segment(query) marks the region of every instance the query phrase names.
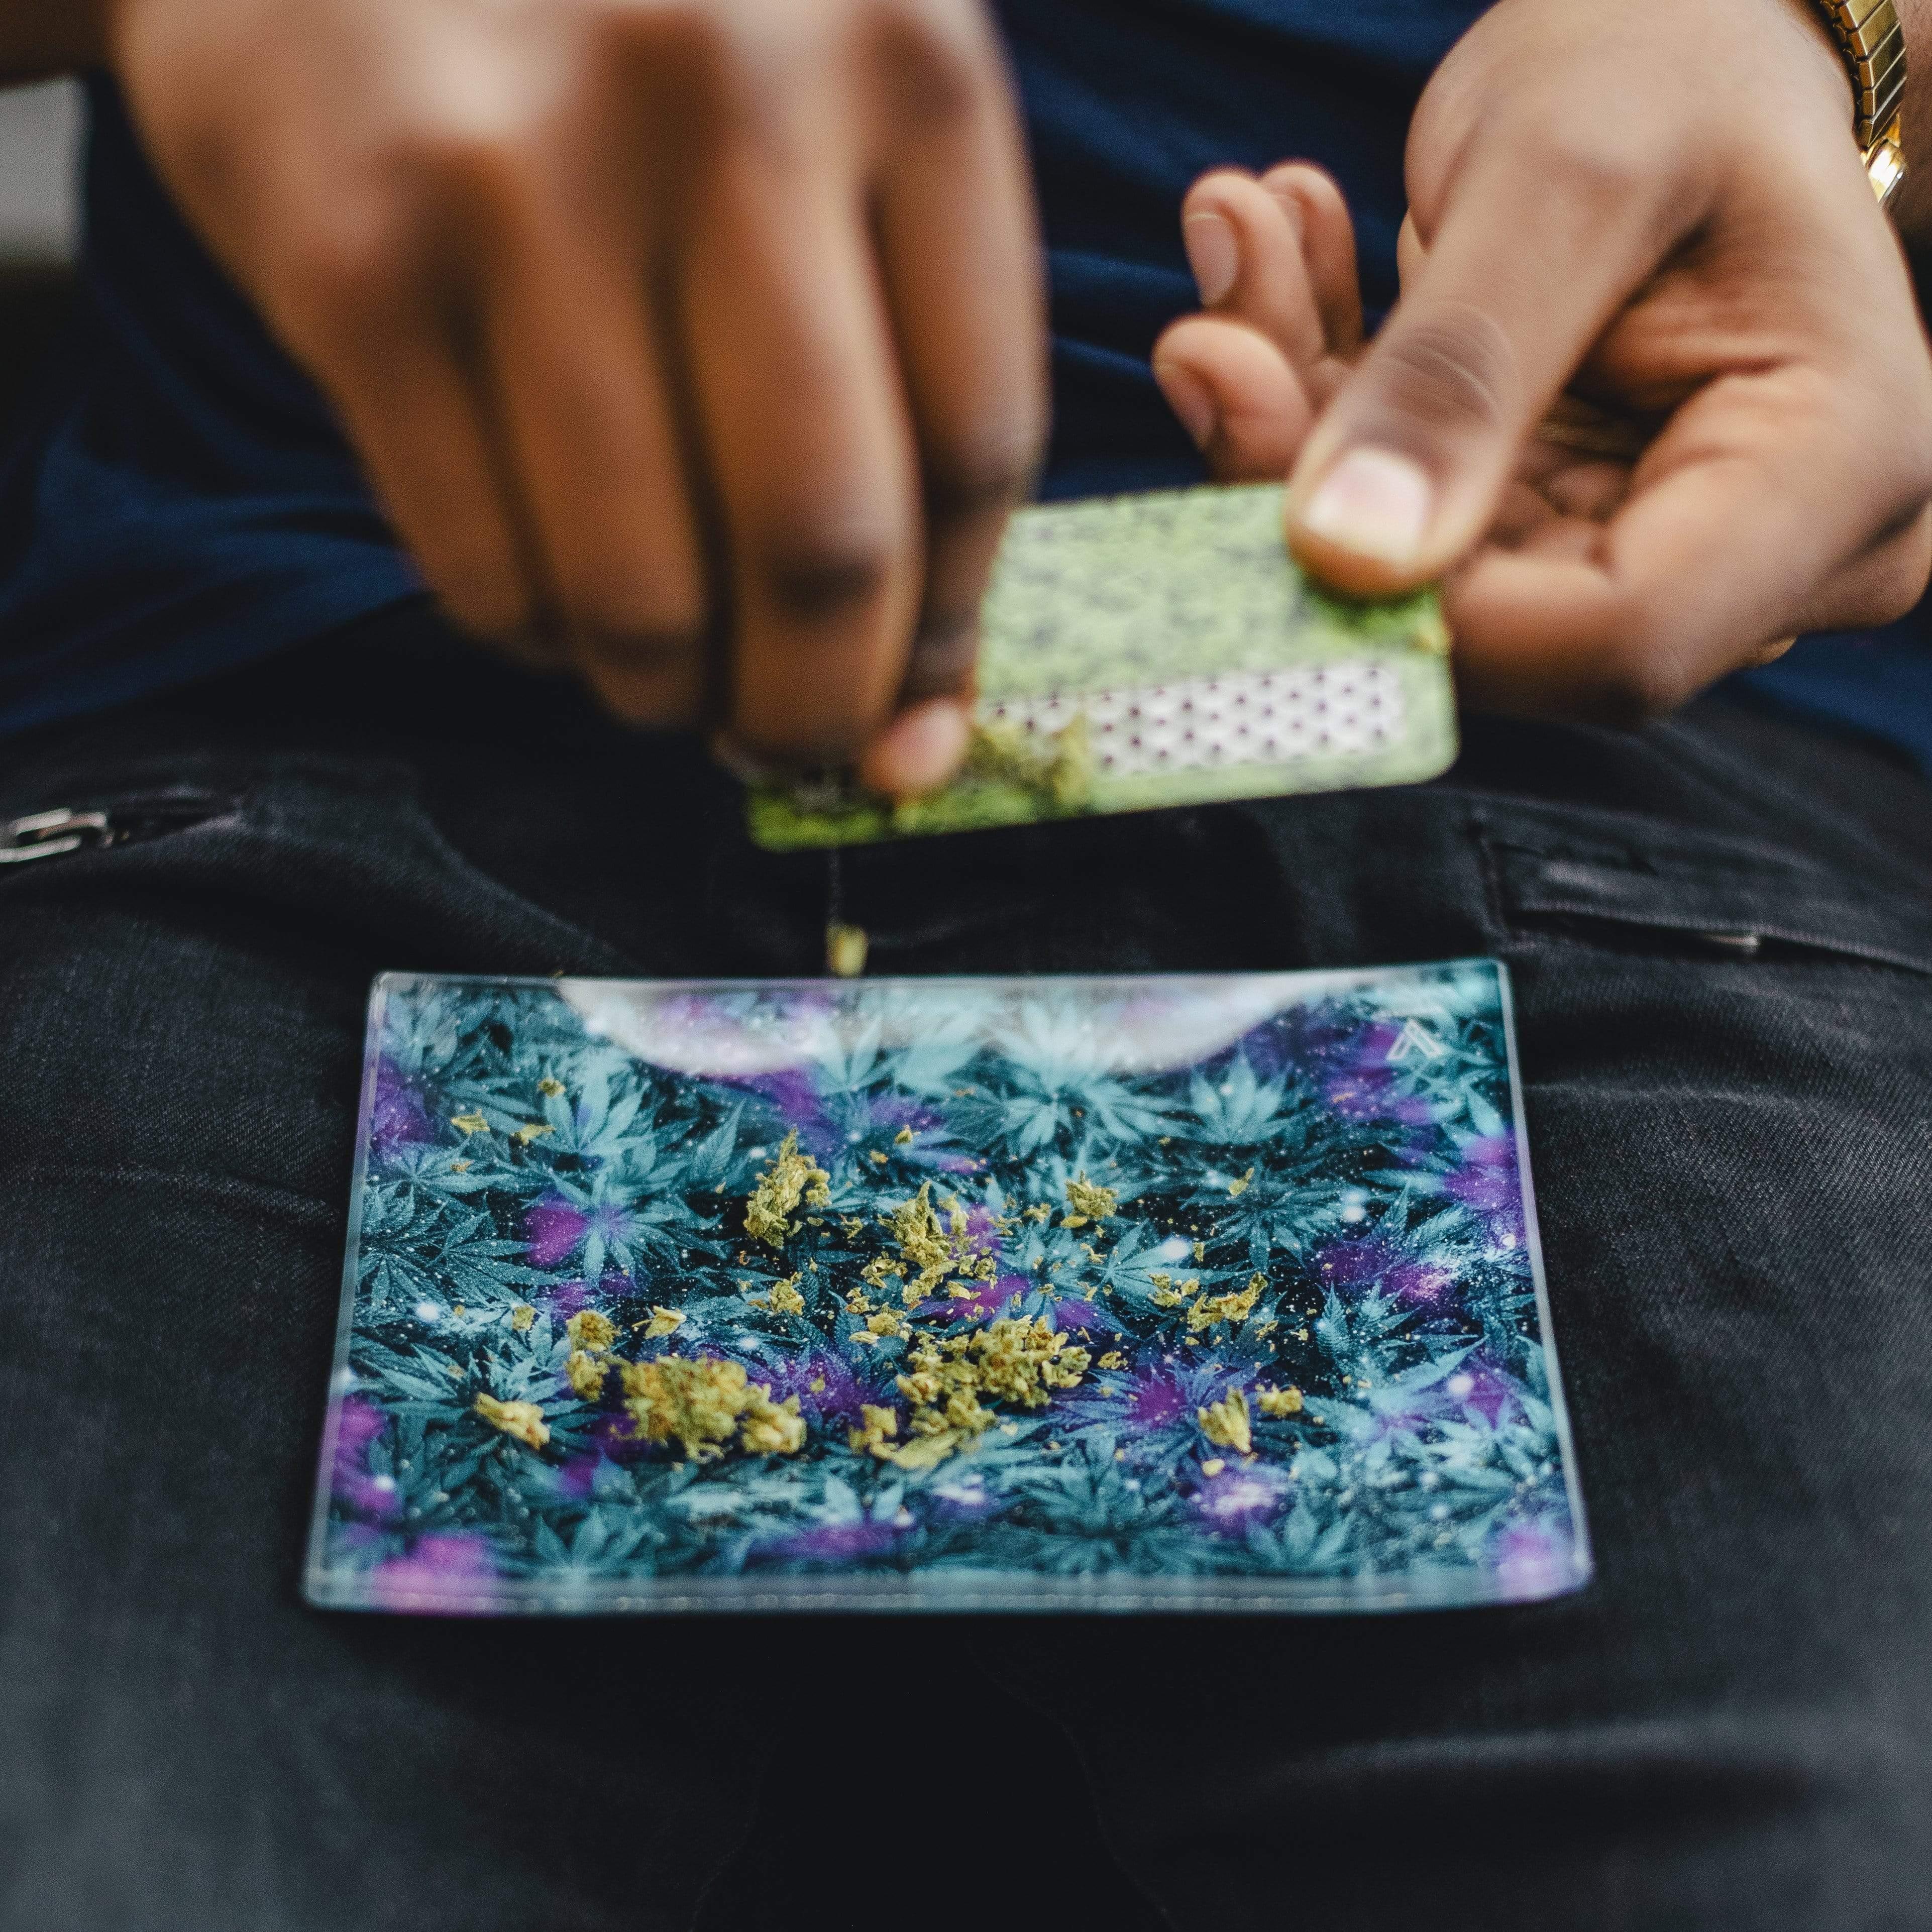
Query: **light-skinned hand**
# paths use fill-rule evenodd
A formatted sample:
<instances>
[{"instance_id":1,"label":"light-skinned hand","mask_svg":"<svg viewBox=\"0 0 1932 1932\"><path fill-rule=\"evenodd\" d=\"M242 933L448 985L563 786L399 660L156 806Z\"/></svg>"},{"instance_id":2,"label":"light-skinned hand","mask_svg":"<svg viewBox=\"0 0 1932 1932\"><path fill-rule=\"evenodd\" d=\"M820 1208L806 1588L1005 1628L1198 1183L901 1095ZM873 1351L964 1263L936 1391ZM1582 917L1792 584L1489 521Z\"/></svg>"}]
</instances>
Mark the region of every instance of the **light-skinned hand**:
<instances>
[{"instance_id":1,"label":"light-skinned hand","mask_svg":"<svg viewBox=\"0 0 1932 1932\"><path fill-rule=\"evenodd\" d=\"M1846 72L1807 6L1778 0L1501 0L1450 53L1424 94L1410 136L1400 300L1372 344L1364 344L1350 218L1334 182L1308 165L1210 173L1188 195L1182 223L1204 308L1166 332L1154 358L1163 390L1223 481L1288 476L1287 537L1304 562L1346 592L1389 594L1442 577L1462 690L1472 703L1524 712L1634 718L1670 709L1726 672L1776 654L1795 633L1888 622L1917 602L1932 565L1932 368L1898 241L1872 196L1852 136Z\"/></svg>"}]
</instances>

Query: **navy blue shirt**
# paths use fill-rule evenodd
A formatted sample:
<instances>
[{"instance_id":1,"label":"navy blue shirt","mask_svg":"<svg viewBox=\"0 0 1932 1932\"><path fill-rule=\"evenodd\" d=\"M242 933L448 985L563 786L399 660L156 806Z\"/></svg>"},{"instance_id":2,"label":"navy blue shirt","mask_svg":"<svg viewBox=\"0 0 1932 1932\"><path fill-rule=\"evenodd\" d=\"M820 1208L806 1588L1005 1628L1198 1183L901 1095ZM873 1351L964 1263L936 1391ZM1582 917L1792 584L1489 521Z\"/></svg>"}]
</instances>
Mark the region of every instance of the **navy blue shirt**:
<instances>
[{"instance_id":1,"label":"navy blue shirt","mask_svg":"<svg viewBox=\"0 0 1932 1932\"><path fill-rule=\"evenodd\" d=\"M188 232L148 168L112 86L92 81L80 320L0 460L0 732L104 705L254 659L420 591L419 582L374 508L325 405ZM1192 179L1217 163L1262 168L1292 154L1318 160L1340 178L1357 218L1365 301L1372 317L1393 300L1405 130L1428 73L1484 8L1473 0L1003 0L999 10L1024 103L1050 258L1055 420L1044 494L1064 496L1194 481L1201 464L1153 384L1147 357L1161 328L1196 304L1179 238L1178 206ZM1932 764L1932 655L1911 621L1874 640L1808 640L1754 683L1813 713L1881 731Z\"/></svg>"}]
</instances>

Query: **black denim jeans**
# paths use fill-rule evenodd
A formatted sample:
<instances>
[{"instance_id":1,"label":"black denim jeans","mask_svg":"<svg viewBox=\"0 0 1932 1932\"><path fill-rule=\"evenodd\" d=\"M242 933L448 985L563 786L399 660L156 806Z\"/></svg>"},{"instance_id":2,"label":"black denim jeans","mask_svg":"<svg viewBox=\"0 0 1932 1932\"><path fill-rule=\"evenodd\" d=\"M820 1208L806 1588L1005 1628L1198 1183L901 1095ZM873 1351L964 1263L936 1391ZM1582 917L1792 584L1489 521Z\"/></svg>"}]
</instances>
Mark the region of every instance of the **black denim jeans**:
<instances>
[{"instance_id":1,"label":"black denim jeans","mask_svg":"<svg viewBox=\"0 0 1932 1932\"><path fill-rule=\"evenodd\" d=\"M1932 1928L1932 789L1874 750L1714 700L1643 734L1475 722L1456 772L1430 788L1150 815L848 854L838 890L881 972L1274 968L1498 953L1512 965L1550 1288L1600 1574L1586 1593L1540 1606L1366 1618L440 1622L313 1612L295 1594L337 1305L364 994L379 969L743 975L818 970L827 908L826 862L751 849L727 786L688 746L625 736L569 692L494 666L404 610L252 672L17 742L0 752L0 815L100 806L151 836L0 869L0 1918L6 1932L788 1928L922 1925L1582 1928Z\"/></svg>"}]
</instances>

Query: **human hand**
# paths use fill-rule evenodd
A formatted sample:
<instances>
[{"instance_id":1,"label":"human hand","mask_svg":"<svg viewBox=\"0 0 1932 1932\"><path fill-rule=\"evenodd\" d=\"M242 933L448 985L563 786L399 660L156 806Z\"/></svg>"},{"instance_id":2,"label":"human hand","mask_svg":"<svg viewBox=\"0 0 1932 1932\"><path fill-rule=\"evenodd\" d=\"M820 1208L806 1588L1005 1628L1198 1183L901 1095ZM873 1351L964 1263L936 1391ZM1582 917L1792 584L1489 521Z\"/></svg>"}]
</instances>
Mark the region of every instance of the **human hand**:
<instances>
[{"instance_id":1,"label":"human hand","mask_svg":"<svg viewBox=\"0 0 1932 1932\"><path fill-rule=\"evenodd\" d=\"M158 167L190 220L332 400L389 518L454 620L537 661L572 666L620 718L651 726L708 723L754 759L818 764L863 755L862 776L881 791L920 791L943 780L963 751L980 594L1009 508L1025 490L1044 433L1045 334L1028 174L996 40L976 0L110 0L108 52Z\"/></svg>"},{"instance_id":2,"label":"human hand","mask_svg":"<svg viewBox=\"0 0 1932 1932\"><path fill-rule=\"evenodd\" d=\"M1633 717L1669 709L1728 670L1773 656L1798 632L1885 622L1915 603L1932 567L1932 368L1900 249L1866 182L1850 131L1850 89L1834 50L1797 0L1502 0L1454 49L1426 91L1410 133L1400 301L1372 345L1363 346L1348 218L1332 182L1305 166L1276 169L1258 182L1224 170L1198 182L1183 212L1206 311L1174 326L1156 349L1156 375L1222 477L1290 475L1288 541L1308 566L1345 591L1390 594L1442 576L1462 688L1474 703L1528 712Z\"/></svg>"}]
</instances>

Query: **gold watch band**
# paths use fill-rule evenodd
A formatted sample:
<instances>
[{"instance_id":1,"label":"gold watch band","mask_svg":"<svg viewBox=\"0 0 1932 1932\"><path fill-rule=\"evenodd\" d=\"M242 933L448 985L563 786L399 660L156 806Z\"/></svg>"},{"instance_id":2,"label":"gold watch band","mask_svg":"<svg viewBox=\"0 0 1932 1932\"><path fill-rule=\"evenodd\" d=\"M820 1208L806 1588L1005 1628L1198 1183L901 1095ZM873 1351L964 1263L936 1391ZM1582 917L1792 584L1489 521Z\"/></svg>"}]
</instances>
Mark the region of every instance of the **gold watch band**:
<instances>
[{"instance_id":1,"label":"gold watch band","mask_svg":"<svg viewBox=\"0 0 1932 1932\"><path fill-rule=\"evenodd\" d=\"M1900 106L1907 73L1905 39L1894 0L1815 0L1831 26L1852 80L1855 136L1864 154L1867 171L1881 206L1888 205L1906 176L1900 135Z\"/></svg>"}]
</instances>

